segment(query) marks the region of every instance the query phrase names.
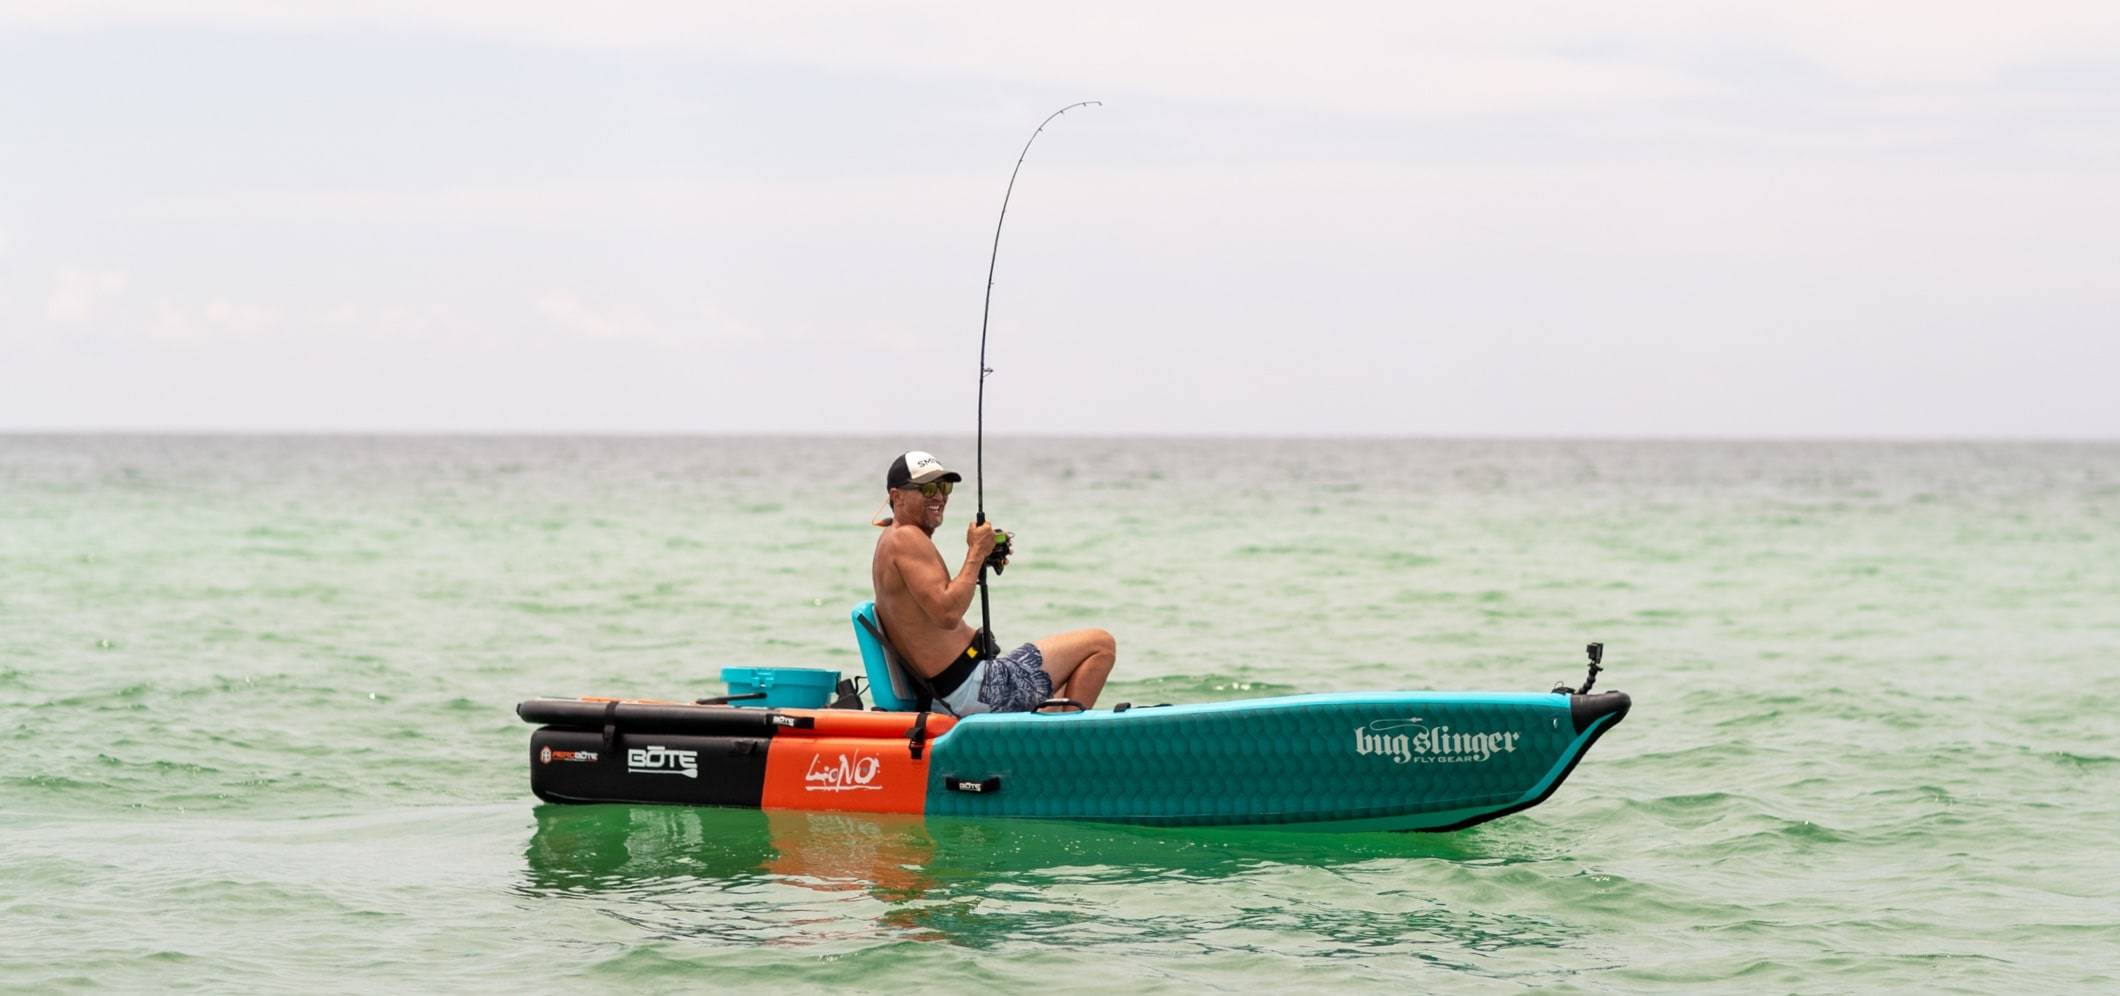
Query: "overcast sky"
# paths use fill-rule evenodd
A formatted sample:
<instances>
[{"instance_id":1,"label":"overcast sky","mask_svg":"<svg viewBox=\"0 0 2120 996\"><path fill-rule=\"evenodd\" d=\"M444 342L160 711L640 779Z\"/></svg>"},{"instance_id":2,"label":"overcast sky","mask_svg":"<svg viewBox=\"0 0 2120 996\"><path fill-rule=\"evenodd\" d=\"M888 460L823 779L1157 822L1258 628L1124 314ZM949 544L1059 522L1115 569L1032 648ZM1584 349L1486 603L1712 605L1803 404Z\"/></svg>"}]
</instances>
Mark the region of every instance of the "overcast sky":
<instances>
[{"instance_id":1,"label":"overcast sky","mask_svg":"<svg viewBox=\"0 0 2120 996\"><path fill-rule=\"evenodd\" d=\"M559 2L325 2L0 2L0 429L969 432L986 256L1009 167L1037 121L1075 99L1105 102L1059 119L1032 148L1002 240L990 351L989 430L998 433L2120 437L2120 6L2109 0L1971 5L1927 2L1146 4Z\"/></svg>"}]
</instances>

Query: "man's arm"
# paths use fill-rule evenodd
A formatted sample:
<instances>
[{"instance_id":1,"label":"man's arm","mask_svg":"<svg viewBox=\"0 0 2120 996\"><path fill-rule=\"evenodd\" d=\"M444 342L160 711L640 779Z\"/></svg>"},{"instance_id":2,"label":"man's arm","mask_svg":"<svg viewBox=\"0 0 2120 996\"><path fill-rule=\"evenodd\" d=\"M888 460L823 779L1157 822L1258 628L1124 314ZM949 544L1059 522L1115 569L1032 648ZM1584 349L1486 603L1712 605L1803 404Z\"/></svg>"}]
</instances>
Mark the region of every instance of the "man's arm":
<instances>
[{"instance_id":1,"label":"man's arm","mask_svg":"<svg viewBox=\"0 0 2120 996\"><path fill-rule=\"evenodd\" d=\"M965 562L955 578L950 578L940 558L925 544L893 541L890 559L912 597L923 612L940 627L952 629L961 624L975 594L979 566L984 558L977 555L977 548L968 549Z\"/></svg>"}]
</instances>

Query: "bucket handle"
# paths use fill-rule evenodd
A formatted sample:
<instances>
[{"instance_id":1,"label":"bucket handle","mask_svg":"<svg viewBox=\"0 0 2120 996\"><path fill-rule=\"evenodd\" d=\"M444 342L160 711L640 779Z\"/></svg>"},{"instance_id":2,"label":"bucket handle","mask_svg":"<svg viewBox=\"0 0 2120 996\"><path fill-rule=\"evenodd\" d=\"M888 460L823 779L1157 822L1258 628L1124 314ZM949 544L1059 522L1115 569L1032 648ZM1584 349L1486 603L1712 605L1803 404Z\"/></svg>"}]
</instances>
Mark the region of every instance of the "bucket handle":
<instances>
[{"instance_id":1,"label":"bucket handle","mask_svg":"<svg viewBox=\"0 0 2120 996\"><path fill-rule=\"evenodd\" d=\"M757 700L767 698L767 693L762 691L749 693L694 699L694 705L725 705L733 702Z\"/></svg>"}]
</instances>

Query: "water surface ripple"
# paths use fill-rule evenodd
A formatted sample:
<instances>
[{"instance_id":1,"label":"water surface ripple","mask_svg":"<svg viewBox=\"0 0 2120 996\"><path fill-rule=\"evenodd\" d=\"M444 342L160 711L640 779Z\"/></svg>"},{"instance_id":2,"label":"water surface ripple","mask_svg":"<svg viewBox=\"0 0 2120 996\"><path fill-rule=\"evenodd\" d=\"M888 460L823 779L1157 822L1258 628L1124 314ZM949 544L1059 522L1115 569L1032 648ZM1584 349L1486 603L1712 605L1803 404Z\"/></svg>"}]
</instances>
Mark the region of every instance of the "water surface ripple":
<instances>
[{"instance_id":1,"label":"water surface ripple","mask_svg":"<svg viewBox=\"0 0 2120 996\"><path fill-rule=\"evenodd\" d=\"M2120 722L2094 698L2120 681L2120 445L1005 439L990 441L987 503L1022 551L993 596L1005 638L1103 624L1122 642L1113 701L1198 702L1309 690L1408 688L1536 690L1579 680L1582 643L1609 645L1607 685L1633 693L1636 709L1545 806L1459 834L1321 836L634 807L547 807L529 797L516 700L534 695L715 693L722 665L858 666L845 611L863 597L882 467L905 444L969 464L968 439L0 436L0 724L0 987L486 991L601 983L648 990L970 988L1243 990L1380 984L1465 994L1551 986L1603 990L2112 989L2120 985ZM971 503L961 499L941 537L954 558Z\"/></svg>"}]
</instances>

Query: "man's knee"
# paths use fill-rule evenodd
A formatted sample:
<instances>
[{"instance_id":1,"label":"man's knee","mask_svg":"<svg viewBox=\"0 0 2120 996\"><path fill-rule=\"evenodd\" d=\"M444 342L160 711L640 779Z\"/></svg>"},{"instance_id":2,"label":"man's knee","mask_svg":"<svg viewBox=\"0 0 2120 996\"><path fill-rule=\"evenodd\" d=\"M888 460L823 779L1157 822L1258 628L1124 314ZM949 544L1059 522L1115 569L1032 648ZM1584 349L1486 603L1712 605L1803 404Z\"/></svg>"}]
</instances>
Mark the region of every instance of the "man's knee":
<instances>
[{"instance_id":1,"label":"man's knee","mask_svg":"<svg viewBox=\"0 0 2120 996\"><path fill-rule=\"evenodd\" d=\"M1064 675L1075 668L1101 659L1107 668L1116 656L1116 641L1112 634L1103 629L1081 629L1043 638L1035 642L1046 659L1048 669L1059 675Z\"/></svg>"}]
</instances>

